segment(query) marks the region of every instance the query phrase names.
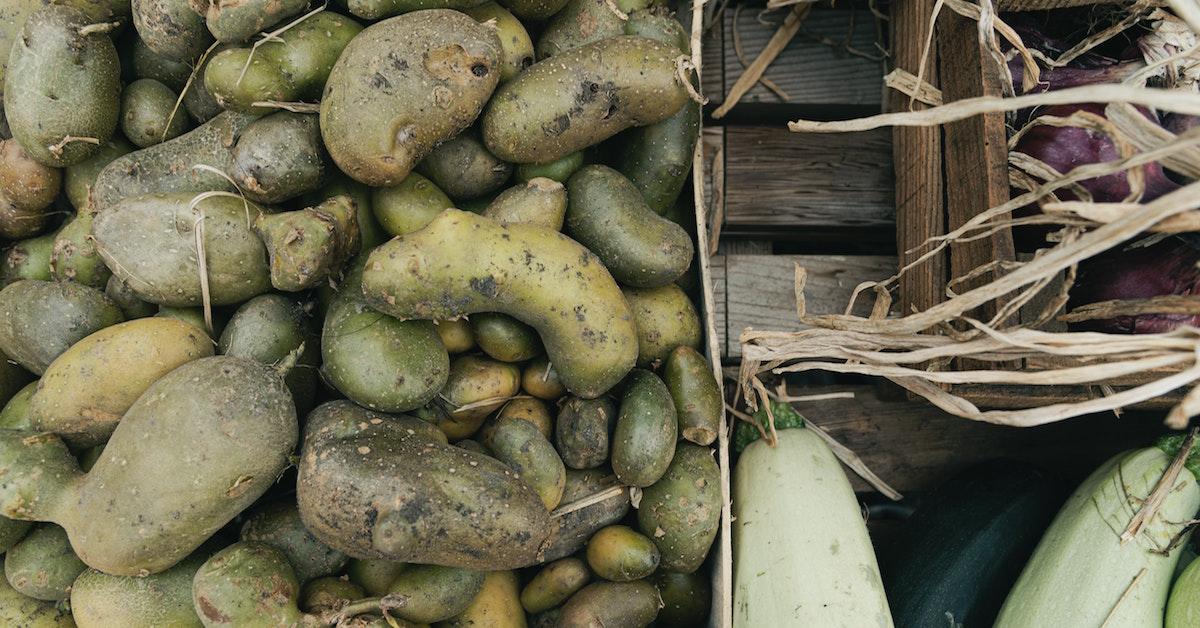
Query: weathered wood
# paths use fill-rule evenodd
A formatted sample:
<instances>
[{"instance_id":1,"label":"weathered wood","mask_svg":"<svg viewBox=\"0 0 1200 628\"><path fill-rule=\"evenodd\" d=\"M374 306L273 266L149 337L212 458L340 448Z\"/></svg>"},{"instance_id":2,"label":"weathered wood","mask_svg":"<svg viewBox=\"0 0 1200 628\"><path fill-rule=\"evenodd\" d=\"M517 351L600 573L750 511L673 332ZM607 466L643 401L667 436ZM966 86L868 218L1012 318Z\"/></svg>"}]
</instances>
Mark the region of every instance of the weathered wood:
<instances>
[{"instance_id":1,"label":"weathered wood","mask_svg":"<svg viewBox=\"0 0 1200 628\"><path fill-rule=\"evenodd\" d=\"M889 232L894 228L894 195L892 169L891 131L886 129L846 134L795 134L776 127L727 127L724 146L725 194L725 229L730 232L743 232L779 238L781 229L800 231L807 229L845 229L860 237L863 228Z\"/></svg>"},{"instance_id":2,"label":"weathered wood","mask_svg":"<svg viewBox=\"0 0 1200 628\"><path fill-rule=\"evenodd\" d=\"M895 179L895 209L897 248L902 266L920 257L924 249L912 252L932 237L945 234L945 211L943 195L941 130L936 127L896 127L892 132ZM891 5L890 20L892 61L896 67L917 75L920 68L923 49L935 0L896 0ZM906 313L925 310L943 300L946 277L945 255L939 255L908 271L899 281L900 311ZM888 90L887 109L893 111L924 109L925 105L898 91ZM923 80L937 87L937 46L932 44L924 68Z\"/></svg>"},{"instance_id":3,"label":"weathered wood","mask_svg":"<svg viewBox=\"0 0 1200 628\"><path fill-rule=\"evenodd\" d=\"M1157 415L1128 415L1118 418L1111 414L1090 415L1035 428L1015 428L992 425L951 416L923 402L883 402L873 386L844 386L840 387L791 387L788 392L793 395L816 394L840 391L853 391L856 397L795 404L798 410L860 456L875 473L901 492L928 490L963 468L977 462L997 458L1013 458L1040 465L1074 483L1082 479L1104 460L1121 451L1146 444L1166 430ZM853 485L857 491L871 491L867 484L848 471Z\"/></svg>"},{"instance_id":4,"label":"weathered wood","mask_svg":"<svg viewBox=\"0 0 1200 628\"><path fill-rule=\"evenodd\" d=\"M719 308L724 302L724 316L716 315L718 323L723 317L725 337L718 343L725 347L724 355L733 358L741 355L739 336L746 327L764 330L790 331L802 329L797 316L794 277L796 264L804 266L808 272L805 296L807 313L826 314L843 312L855 287L864 281L885 279L896 271L896 258L891 256L730 255L714 257L714 266L723 265L724 275L713 277L715 303ZM869 314L872 298L860 299L856 314ZM718 325L718 336L723 331Z\"/></svg>"},{"instance_id":5,"label":"weathered wood","mask_svg":"<svg viewBox=\"0 0 1200 628\"><path fill-rule=\"evenodd\" d=\"M754 103L786 103L792 105L855 106L879 108L882 92L882 62L850 54L844 47L836 48L820 41L824 38L872 55L880 55L875 45L878 35L874 16L867 10L833 9L816 6L801 25L800 31L762 75L774 82L789 95L786 101L759 83L752 87L741 99L739 107ZM718 91L716 84L708 83L705 92L713 106L722 105L727 89L742 75L744 68L735 51L733 35L735 27L746 64L751 63L765 47L789 10L776 11L763 15L764 23L758 20L763 4L748 4L738 13L736 3L731 3L724 12L724 83Z\"/></svg>"}]
</instances>

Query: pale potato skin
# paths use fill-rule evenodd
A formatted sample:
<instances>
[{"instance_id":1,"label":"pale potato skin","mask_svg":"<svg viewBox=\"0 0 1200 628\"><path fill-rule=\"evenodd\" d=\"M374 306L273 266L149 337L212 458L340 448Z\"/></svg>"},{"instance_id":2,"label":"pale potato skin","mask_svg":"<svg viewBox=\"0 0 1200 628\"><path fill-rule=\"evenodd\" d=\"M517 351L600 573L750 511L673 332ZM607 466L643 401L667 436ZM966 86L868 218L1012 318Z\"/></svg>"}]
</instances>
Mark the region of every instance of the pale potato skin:
<instances>
[{"instance_id":1,"label":"pale potato skin","mask_svg":"<svg viewBox=\"0 0 1200 628\"><path fill-rule=\"evenodd\" d=\"M46 369L31 400L34 427L56 433L74 447L85 448L101 444L107 440L124 414L149 386L175 368L193 360L213 355L212 342L202 331L187 323L170 318L150 317L125 322L102 329L75 343Z\"/></svg>"},{"instance_id":2,"label":"pale potato skin","mask_svg":"<svg viewBox=\"0 0 1200 628\"><path fill-rule=\"evenodd\" d=\"M541 227L519 224L504 226L489 219L457 210L446 210L423 230L394 239L373 251L363 273L363 292L371 306L398 318L445 319L478 312L497 311L510 315L538 330L549 357L566 388L581 397L596 398L620 381L633 365L637 335L628 307L609 273L594 255L562 234ZM482 243L464 251L464 242Z\"/></svg>"},{"instance_id":3,"label":"pale potato skin","mask_svg":"<svg viewBox=\"0 0 1200 628\"><path fill-rule=\"evenodd\" d=\"M327 81L321 104L321 130L327 148L339 168L354 179L372 186L396 185L439 143L465 130L479 114L500 79L503 52L495 31L456 11L435 9L412 12L374 24L358 35L343 51Z\"/></svg>"},{"instance_id":4,"label":"pale potato skin","mask_svg":"<svg viewBox=\"0 0 1200 628\"><path fill-rule=\"evenodd\" d=\"M479 356L468 355L456 358L451 365L448 379L438 396L437 408L445 410L425 418L444 432L449 439L456 440L470 437L477 432L486 418L500 407L520 389L520 370L514 365Z\"/></svg>"},{"instance_id":5,"label":"pale potato skin","mask_svg":"<svg viewBox=\"0 0 1200 628\"><path fill-rule=\"evenodd\" d=\"M52 602L37 600L24 595L13 589L5 578L0 578L0 624L8 626L20 626L24 628L74 628L76 625L69 612L60 609Z\"/></svg>"},{"instance_id":6,"label":"pale potato skin","mask_svg":"<svg viewBox=\"0 0 1200 628\"><path fill-rule=\"evenodd\" d=\"M189 119L174 107L178 96L172 89L160 82L153 79L140 79L127 85L122 93L121 129L125 136L139 147L148 147L179 136L189 130Z\"/></svg>"},{"instance_id":7,"label":"pale potato skin","mask_svg":"<svg viewBox=\"0 0 1200 628\"><path fill-rule=\"evenodd\" d=\"M79 574L87 568L72 551L65 531L55 524L38 524L18 543L6 552L4 560L4 574L10 584L24 595L45 601L60 601L69 598L71 585Z\"/></svg>"},{"instance_id":8,"label":"pale potato skin","mask_svg":"<svg viewBox=\"0 0 1200 628\"><path fill-rule=\"evenodd\" d=\"M192 597L192 584L195 573L207 558L207 553L200 550L168 570L147 577L113 576L90 569L79 576L71 590L71 610L78 628L110 628L114 626L169 626L181 628L199 628L203 625L195 613Z\"/></svg>"}]
</instances>

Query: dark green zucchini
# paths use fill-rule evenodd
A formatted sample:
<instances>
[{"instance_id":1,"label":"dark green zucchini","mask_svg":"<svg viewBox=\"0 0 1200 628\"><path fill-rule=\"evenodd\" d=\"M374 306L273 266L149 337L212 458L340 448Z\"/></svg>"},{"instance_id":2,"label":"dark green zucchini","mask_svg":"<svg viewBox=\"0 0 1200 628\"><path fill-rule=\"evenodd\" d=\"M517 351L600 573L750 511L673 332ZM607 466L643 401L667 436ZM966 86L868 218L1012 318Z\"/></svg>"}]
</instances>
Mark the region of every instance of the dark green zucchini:
<instances>
[{"instance_id":1,"label":"dark green zucchini","mask_svg":"<svg viewBox=\"0 0 1200 628\"><path fill-rule=\"evenodd\" d=\"M1012 460L999 460L980 464L963 471L925 497L910 518L904 522L887 551L881 554L881 571L896 628L939 626L991 626L1002 603L1043 533L1067 496L1063 486L1043 471Z\"/></svg>"}]
</instances>

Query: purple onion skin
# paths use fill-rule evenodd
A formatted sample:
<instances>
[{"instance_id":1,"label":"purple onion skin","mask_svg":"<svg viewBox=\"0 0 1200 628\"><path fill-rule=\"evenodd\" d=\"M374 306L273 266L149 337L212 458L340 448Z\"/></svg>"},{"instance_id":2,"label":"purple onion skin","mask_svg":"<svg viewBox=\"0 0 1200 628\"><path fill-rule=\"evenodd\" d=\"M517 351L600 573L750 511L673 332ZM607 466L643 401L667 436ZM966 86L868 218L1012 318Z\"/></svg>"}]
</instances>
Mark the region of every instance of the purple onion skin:
<instances>
[{"instance_id":1,"label":"purple onion skin","mask_svg":"<svg viewBox=\"0 0 1200 628\"><path fill-rule=\"evenodd\" d=\"M1162 126L1176 135L1180 135L1200 125L1200 116L1173 112L1168 113L1164 116Z\"/></svg>"},{"instance_id":2,"label":"purple onion skin","mask_svg":"<svg viewBox=\"0 0 1200 628\"><path fill-rule=\"evenodd\" d=\"M1039 125L1030 129L1017 143L1016 150L1040 160L1062 174L1082 165L1117 160L1121 156L1115 144L1107 135L1076 127L1058 127ZM1131 189L1125 171L1081 181L1081 185L1090 192L1095 202L1120 202L1128 197ZM1156 162L1142 166L1145 179L1145 191L1141 201L1148 202L1177 189L1179 185L1168 179L1161 165ZM1069 116L1077 111L1086 111L1104 117L1104 105L1090 103L1079 105L1062 105L1038 109L1035 115ZM1062 200L1079 200L1067 188L1057 191ZM1148 118L1154 119L1147 111L1141 110Z\"/></svg>"},{"instance_id":3,"label":"purple onion skin","mask_svg":"<svg viewBox=\"0 0 1200 628\"><path fill-rule=\"evenodd\" d=\"M1190 295L1200 293L1200 250L1176 238L1169 238L1151 246L1124 250L1112 250L1090 259L1080 264L1077 280L1071 290L1068 310L1090 303L1121 299L1140 299L1168 295ZM1072 331L1093 331L1127 334L1163 333L1184 325L1200 326L1200 315L1174 315L1146 314L1083 322L1070 325Z\"/></svg>"}]
</instances>

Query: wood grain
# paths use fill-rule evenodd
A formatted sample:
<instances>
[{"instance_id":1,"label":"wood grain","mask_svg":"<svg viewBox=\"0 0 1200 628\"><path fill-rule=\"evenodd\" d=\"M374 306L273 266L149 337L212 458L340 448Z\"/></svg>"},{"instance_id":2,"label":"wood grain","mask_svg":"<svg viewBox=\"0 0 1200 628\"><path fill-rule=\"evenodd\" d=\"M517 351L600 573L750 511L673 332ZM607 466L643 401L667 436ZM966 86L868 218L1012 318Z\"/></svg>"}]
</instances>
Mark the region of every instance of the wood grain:
<instances>
[{"instance_id":1,"label":"wood grain","mask_svg":"<svg viewBox=\"0 0 1200 628\"><path fill-rule=\"evenodd\" d=\"M778 229L802 230L808 228L876 229L890 231L894 228L894 195L892 169L891 131L886 129L846 134L796 134L777 127L727 127L725 137L725 229L731 232L772 232Z\"/></svg>"},{"instance_id":2,"label":"wood grain","mask_svg":"<svg viewBox=\"0 0 1200 628\"><path fill-rule=\"evenodd\" d=\"M722 266L723 274L714 273L714 300L719 309L724 303L724 314L716 314L719 342L725 349L724 355L733 358L741 356L739 337L744 328L789 331L802 329L797 316L794 283L795 264L800 264L808 270L808 276L805 294L807 312L811 314L839 313L843 311L854 288L863 281L885 279L896 271L896 257L885 256L727 255L713 257L713 267ZM861 307L855 311L863 316L869 313L869 299L860 299ZM723 319L724 329L719 325Z\"/></svg>"}]
</instances>

